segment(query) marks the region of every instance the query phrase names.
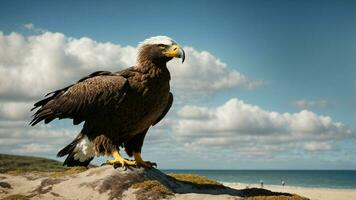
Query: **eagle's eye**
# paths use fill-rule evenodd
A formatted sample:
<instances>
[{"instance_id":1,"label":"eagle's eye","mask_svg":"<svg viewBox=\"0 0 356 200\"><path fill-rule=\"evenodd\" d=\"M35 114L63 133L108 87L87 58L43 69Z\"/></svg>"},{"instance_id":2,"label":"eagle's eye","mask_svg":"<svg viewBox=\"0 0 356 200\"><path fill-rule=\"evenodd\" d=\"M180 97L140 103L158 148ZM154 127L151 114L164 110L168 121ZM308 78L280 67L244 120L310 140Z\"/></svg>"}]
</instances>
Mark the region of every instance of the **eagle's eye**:
<instances>
[{"instance_id":1,"label":"eagle's eye","mask_svg":"<svg viewBox=\"0 0 356 200\"><path fill-rule=\"evenodd\" d=\"M158 44L158 46L160 49L164 49L168 46L163 44L162 44Z\"/></svg>"}]
</instances>

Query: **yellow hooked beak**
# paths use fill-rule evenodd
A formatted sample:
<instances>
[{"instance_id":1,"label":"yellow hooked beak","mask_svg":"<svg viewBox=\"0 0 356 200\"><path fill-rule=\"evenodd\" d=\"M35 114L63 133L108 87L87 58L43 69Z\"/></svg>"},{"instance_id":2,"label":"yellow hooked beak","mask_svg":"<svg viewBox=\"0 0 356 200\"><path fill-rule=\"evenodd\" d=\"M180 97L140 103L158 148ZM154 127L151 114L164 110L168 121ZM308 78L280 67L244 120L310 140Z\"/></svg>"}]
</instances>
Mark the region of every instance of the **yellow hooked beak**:
<instances>
[{"instance_id":1,"label":"yellow hooked beak","mask_svg":"<svg viewBox=\"0 0 356 200\"><path fill-rule=\"evenodd\" d=\"M167 57L169 57L174 58L172 57L182 58L182 63L184 62L185 58L185 53L184 51L179 45L175 44L171 46L168 49L163 52L163 54Z\"/></svg>"}]
</instances>

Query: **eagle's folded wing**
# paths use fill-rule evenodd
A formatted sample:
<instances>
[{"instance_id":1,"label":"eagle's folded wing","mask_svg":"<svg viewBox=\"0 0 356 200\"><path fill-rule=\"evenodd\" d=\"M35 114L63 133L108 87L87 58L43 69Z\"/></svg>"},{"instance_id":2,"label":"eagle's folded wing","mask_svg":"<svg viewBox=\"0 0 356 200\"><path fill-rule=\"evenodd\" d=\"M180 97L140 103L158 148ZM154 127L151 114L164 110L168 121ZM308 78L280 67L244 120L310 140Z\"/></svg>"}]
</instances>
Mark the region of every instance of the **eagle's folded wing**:
<instances>
[{"instance_id":1,"label":"eagle's folded wing","mask_svg":"<svg viewBox=\"0 0 356 200\"><path fill-rule=\"evenodd\" d=\"M172 105L173 101L173 95L170 91L169 96L168 102L166 107L158 118L152 125L153 126L154 126L164 118L170 109Z\"/></svg>"},{"instance_id":2,"label":"eagle's folded wing","mask_svg":"<svg viewBox=\"0 0 356 200\"><path fill-rule=\"evenodd\" d=\"M33 119L30 123L32 126L43 120L46 124L56 118L62 119L63 118L68 118L73 119L73 124L78 124L94 114L99 116L104 115L108 110L112 111L119 108L118 107L123 100L128 89L128 84L126 79L119 75L104 71L100 71L83 78L75 84L48 94L50 96L34 104L34 108L32 110L40 107L33 116Z\"/></svg>"}]
</instances>

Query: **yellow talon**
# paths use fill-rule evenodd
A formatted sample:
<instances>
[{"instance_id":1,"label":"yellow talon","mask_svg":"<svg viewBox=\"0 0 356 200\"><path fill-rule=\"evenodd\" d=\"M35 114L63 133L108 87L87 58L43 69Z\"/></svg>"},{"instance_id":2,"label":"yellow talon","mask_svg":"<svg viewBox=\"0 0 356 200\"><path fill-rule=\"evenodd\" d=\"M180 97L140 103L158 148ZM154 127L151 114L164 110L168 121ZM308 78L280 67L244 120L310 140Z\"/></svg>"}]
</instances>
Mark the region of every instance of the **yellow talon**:
<instances>
[{"instance_id":1,"label":"yellow talon","mask_svg":"<svg viewBox=\"0 0 356 200\"><path fill-rule=\"evenodd\" d=\"M135 166L136 164L136 162L135 161L131 161L123 158L122 157L118 151L114 151L112 154L112 155L114 158L114 160L108 160L107 159L106 164L112 165L129 166Z\"/></svg>"},{"instance_id":2,"label":"yellow talon","mask_svg":"<svg viewBox=\"0 0 356 200\"><path fill-rule=\"evenodd\" d=\"M142 166L145 168L152 168L153 166L157 166L157 164L153 162L148 161L144 161L141 156L141 153L139 152L135 152L133 153L135 161L137 165Z\"/></svg>"}]
</instances>

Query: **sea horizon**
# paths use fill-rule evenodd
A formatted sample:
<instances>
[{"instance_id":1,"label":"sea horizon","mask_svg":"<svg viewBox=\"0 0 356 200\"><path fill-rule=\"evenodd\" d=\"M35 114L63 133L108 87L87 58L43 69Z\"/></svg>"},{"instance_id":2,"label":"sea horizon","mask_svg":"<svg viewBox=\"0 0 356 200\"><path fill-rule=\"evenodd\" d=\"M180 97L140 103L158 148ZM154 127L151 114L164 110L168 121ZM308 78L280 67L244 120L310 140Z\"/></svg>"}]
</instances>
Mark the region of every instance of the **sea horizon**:
<instances>
[{"instance_id":1,"label":"sea horizon","mask_svg":"<svg viewBox=\"0 0 356 200\"><path fill-rule=\"evenodd\" d=\"M231 170L223 169L219 170L215 169L214 170L208 169L160 169L166 173L186 173L200 175L216 180L223 183L238 183L250 185L260 185L262 180L263 185L269 185L282 186L282 180L285 184L285 186L314 188L345 189L356 189L356 170L352 170L334 169L336 170L322 169L318 170L312 169L272 169L274 170L269 169L265 170L261 169L245 169Z\"/></svg>"}]
</instances>

